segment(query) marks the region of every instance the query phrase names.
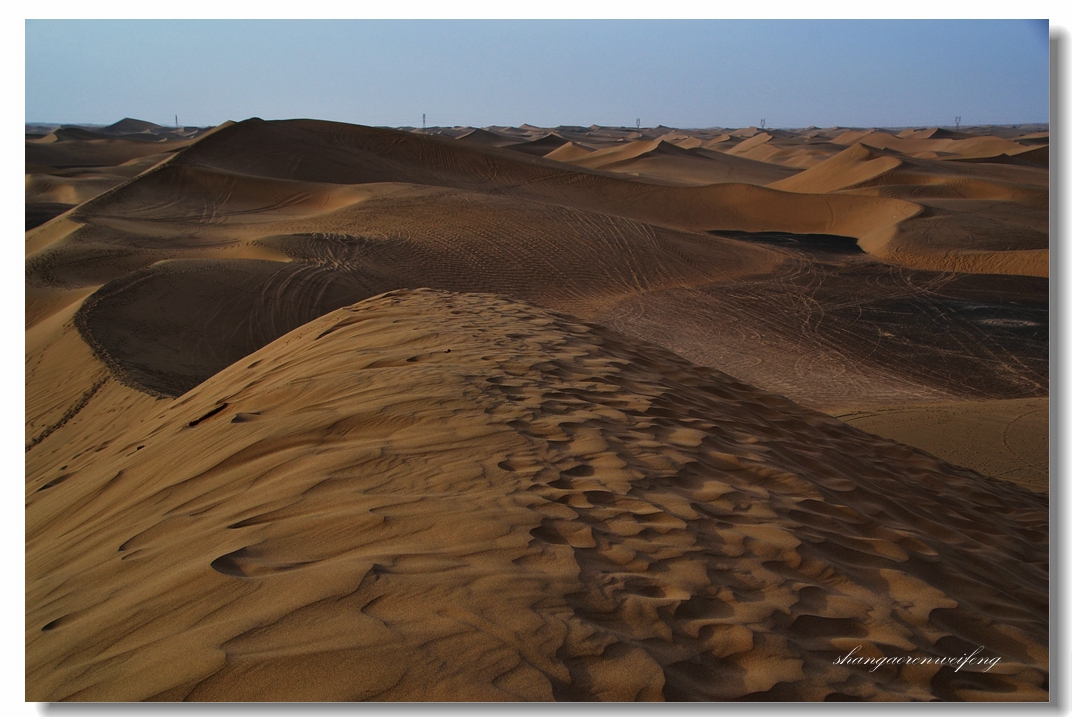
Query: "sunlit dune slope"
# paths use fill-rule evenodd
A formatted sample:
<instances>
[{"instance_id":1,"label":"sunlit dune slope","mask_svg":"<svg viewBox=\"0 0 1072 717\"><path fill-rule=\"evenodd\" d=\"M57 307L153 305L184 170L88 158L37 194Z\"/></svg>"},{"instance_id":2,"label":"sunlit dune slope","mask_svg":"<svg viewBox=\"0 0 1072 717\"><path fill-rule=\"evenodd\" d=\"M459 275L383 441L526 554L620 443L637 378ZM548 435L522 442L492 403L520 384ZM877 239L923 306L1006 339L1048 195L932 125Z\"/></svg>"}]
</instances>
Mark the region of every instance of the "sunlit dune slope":
<instances>
[{"instance_id":1,"label":"sunlit dune slope","mask_svg":"<svg viewBox=\"0 0 1072 717\"><path fill-rule=\"evenodd\" d=\"M883 131L868 130L866 131L845 133L831 140L836 144L851 144L859 142L871 147L883 149L892 149L902 153L923 158L936 157L974 158L979 157L995 157L1003 154L1008 155L1024 151L1025 147L1008 139L992 136L974 136L955 133L942 133L934 132L928 137L916 136L895 136Z\"/></svg>"},{"instance_id":2,"label":"sunlit dune slope","mask_svg":"<svg viewBox=\"0 0 1072 717\"><path fill-rule=\"evenodd\" d=\"M342 700L967 699L1047 699L1047 503L1044 498L859 431L659 349L533 306L489 296L424 291L391 292L316 319L224 370L179 399L128 404L124 426L110 427L107 386L27 454L27 700ZM1002 659L993 669L887 665L874 672L833 662L859 645L858 654L960 657L980 647Z\"/></svg>"},{"instance_id":3,"label":"sunlit dune slope","mask_svg":"<svg viewBox=\"0 0 1072 717\"><path fill-rule=\"evenodd\" d=\"M856 144L831 158L794 176L769 184L772 188L784 190L820 194L840 189L867 181L892 170L901 165L901 161L894 157L881 155L860 144Z\"/></svg>"},{"instance_id":4,"label":"sunlit dune slope","mask_svg":"<svg viewBox=\"0 0 1072 717\"><path fill-rule=\"evenodd\" d=\"M564 162L569 162L574 159L581 158L595 151L572 141L568 141L546 154L542 155L545 159Z\"/></svg>"},{"instance_id":5,"label":"sunlit dune slope","mask_svg":"<svg viewBox=\"0 0 1072 717\"><path fill-rule=\"evenodd\" d=\"M77 306L77 302L26 331L26 399L25 420L26 476L39 474L42 470L65 465L70 457L80 455L90 447L96 447L127 427L137 424L146 410L152 411L158 400L142 391L123 385L82 339L72 321Z\"/></svg>"},{"instance_id":6,"label":"sunlit dune slope","mask_svg":"<svg viewBox=\"0 0 1072 717\"><path fill-rule=\"evenodd\" d=\"M907 156L887 149L876 149L856 143L839 154L795 176L770 184L774 189L813 193L841 192L859 195L894 197L922 205L924 210L898 224L892 232L860 237L860 246L876 256L908 266L943 271L1048 276L1048 170L1023 164L953 162Z\"/></svg>"}]
</instances>

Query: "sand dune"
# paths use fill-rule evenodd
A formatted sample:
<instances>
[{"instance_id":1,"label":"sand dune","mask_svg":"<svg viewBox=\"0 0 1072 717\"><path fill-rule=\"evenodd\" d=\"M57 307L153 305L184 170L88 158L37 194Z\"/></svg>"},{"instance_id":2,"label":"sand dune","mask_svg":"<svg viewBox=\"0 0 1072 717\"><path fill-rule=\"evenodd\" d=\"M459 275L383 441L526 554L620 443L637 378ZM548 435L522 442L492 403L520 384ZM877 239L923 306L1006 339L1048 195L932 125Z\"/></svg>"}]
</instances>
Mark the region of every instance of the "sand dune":
<instances>
[{"instance_id":1,"label":"sand dune","mask_svg":"<svg viewBox=\"0 0 1072 717\"><path fill-rule=\"evenodd\" d=\"M158 167L28 235L29 326L106 284L83 308L81 327L102 358L126 377L144 375L140 340L178 349L197 337L204 347L135 386L166 395L184 392L233 361L317 315L390 289L427 286L454 291L490 291L573 313L669 347L700 364L723 368L755 384L817 407L842 403L846 394L871 402L1038 396L1046 391L1045 342L1037 337L1045 322L1035 310L983 301L983 315L941 295L920 304L951 343L939 353L925 337L888 341L905 330L894 309L899 297L947 283L940 276L914 275L840 255L821 259L755 241L744 242L687 231L715 226L754 232L773 227L796 233L874 237L879 250L899 231L894 211L920 212L919 205L892 198L788 193L739 183L687 188L645 184L496 150L475 151L457 142L401 134L319 123L250 123L222 128ZM1013 366L956 347L977 342L982 318L991 321L985 339L1019 357ZM167 297L184 295L243 309L190 312ZM337 132L331 150L315 142L327 128ZM774 312L751 297L783 296ZM972 381L964 383L955 362L972 363ZM872 332L858 331L862 310ZM280 301L294 311L265 311ZM930 366L928 374L915 373L917 363ZM733 341L711 340L726 331ZM807 355L809 370L795 367Z\"/></svg>"},{"instance_id":2,"label":"sand dune","mask_svg":"<svg viewBox=\"0 0 1072 717\"><path fill-rule=\"evenodd\" d=\"M956 163L901 154L859 143L805 172L769 185L776 189L814 193L835 192L899 198L926 207L886 234L857 235L863 249L888 261L930 270L1048 276L1048 171L1004 155L1013 165L989 156L983 162L961 156ZM1026 150L1044 153L1046 147Z\"/></svg>"},{"instance_id":3,"label":"sand dune","mask_svg":"<svg viewBox=\"0 0 1072 717\"><path fill-rule=\"evenodd\" d=\"M642 140L638 140L598 150L572 162L575 166L593 169L598 169L606 165L635 158L639 156L656 150L663 143L661 139L649 140Z\"/></svg>"},{"instance_id":4,"label":"sand dune","mask_svg":"<svg viewBox=\"0 0 1072 717\"><path fill-rule=\"evenodd\" d=\"M687 147L664 138L645 141L638 140L622 146L607 148L583 154L569 153L565 149L546 155L550 159L567 162L575 166L602 170L656 180L665 180L684 185L703 185L721 183L767 184L795 174L794 170L701 148L698 141Z\"/></svg>"},{"instance_id":5,"label":"sand dune","mask_svg":"<svg viewBox=\"0 0 1072 717\"><path fill-rule=\"evenodd\" d=\"M213 377L177 402L140 407L140 421L62 465L35 465L34 454L78 428L69 423L30 451L27 506L27 695L30 700L609 699L1046 699L1046 499L860 432L650 346L639 347L603 329L499 298L420 291L391 293L317 319ZM832 662L861 643L866 653L961 657L981 643L1004 657L991 671L886 666L880 675Z\"/></svg>"},{"instance_id":6,"label":"sand dune","mask_svg":"<svg viewBox=\"0 0 1072 717\"><path fill-rule=\"evenodd\" d=\"M958 140L972 138L970 134L950 130L942 128L924 128L922 129L906 129L896 135L897 138L906 139L956 139Z\"/></svg>"},{"instance_id":7,"label":"sand dune","mask_svg":"<svg viewBox=\"0 0 1072 717\"><path fill-rule=\"evenodd\" d=\"M858 267L856 259L832 257L824 264L767 244L685 233L604 215L507 197L397 184L360 185L345 192L332 184L333 200L315 190L319 185L278 180L235 181L232 176L181 167L163 167L124 190L81 207L78 216L87 223L34 253L27 262L28 280L39 293L34 322L71 300L73 289L106 285L83 307L81 327L104 361L123 368L122 376L142 376L142 340L176 351L183 368L160 370L174 379L134 383L152 392L175 396L284 332L324 312L393 288L428 286L455 291L492 291L609 323L637 337L668 345L699 363L730 368L736 375L814 406L840 402L844 394L901 403L918 398L941 399L956 395L1015 397L1045 391L1045 369L1036 360L1047 351L1036 339L1042 319L1022 308L984 303L982 317L942 297L923 303L950 344L939 352L925 335L900 344L883 337L904 332L894 306L917 285L938 287L942 277L905 275L902 270ZM1021 357L1015 369L997 361L992 368L956 346L979 333L981 317L1013 321L1012 327L996 324L987 329L989 340ZM927 358L928 376L888 370L890 351ZM964 385L956 361L975 364L975 384ZM227 200L207 211L200 190ZM809 372L792 368L802 353L813 358ZM863 312L872 328L869 334L853 329ZM766 308L769 296L784 296L775 312ZM194 339L206 350L179 352ZM734 341L711 341L718 332L730 332ZM842 308L846 294L855 297L847 314ZM282 301L290 311L268 310ZM209 308L191 313L191 303ZM667 321L666 310L682 318Z\"/></svg>"},{"instance_id":8,"label":"sand dune","mask_svg":"<svg viewBox=\"0 0 1072 717\"><path fill-rule=\"evenodd\" d=\"M791 133L770 131L772 132L757 132L747 137L737 135L725 134L707 141L701 146L707 149L713 150L779 167L799 169L807 169L839 153L844 147L831 143L828 134L823 132L807 132Z\"/></svg>"},{"instance_id":9,"label":"sand dune","mask_svg":"<svg viewBox=\"0 0 1072 717\"><path fill-rule=\"evenodd\" d=\"M569 162L583 157L595 151L587 148L575 142L569 141L546 154L542 155L547 159L556 161Z\"/></svg>"},{"instance_id":10,"label":"sand dune","mask_svg":"<svg viewBox=\"0 0 1072 717\"><path fill-rule=\"evenodd\" d=\"M673 132L664 136L663 140L683 149L692 149L703 146L704 141L697 137L681 132Z\"/></svg>"},{"instance_id":11,"label":"sand dune","mask_svg":"<svg viewBox=\"0 0 1072 717\"><path fill-rule=\"evenodd\" d=\"M121 139L100 139L88 141L48 141L47 137L40 140L26 141L26 164L63 168L105 166L114 166L133 159L161 153L167 144L167 150L176 150L182 146L183 140L172 143L132 141Z\"/></svg>"},{"instance_id":12,"label":"sand dune","mask_svg":"<svg viewBox=\"0 0 1072 717\"><path fill-rule=\"evenodd\" d=\"M836 417L866 431L921 448L952 463L970 467L982 473L1015 482L1031 490L1049 492L1048 398L1029 398L1000 401L961 401L950 403L931 403L892 407L884 406L874 410L856 408L851 412Z\"/></svg>"},{"instance_id":13,"label":"sand dune","mask_svg":"<svg viewBox=\"0 0 1072 717\"><path fill-rule=\"evenodd\" d=\"M59 178L45 174L26 175L26 196L28 203L57 204L65 204L72 207L125 182L125 177L103 174Z\"/></svg>"},{"instance_id":14,"label":"sand dune","mask_svg":"<svg viewBox=\"0 0 1072 717\"><path fill-rule=\"evenodd\" d=\"M508 149L536 156L545 157L553 151L569 143L565 138L556 133L549 133L544 136L534 139L519 143L505 145Z\"/></svg>"},{"instance_id":15,"label":"sand dune","mask_svg":"<svg viewBox=\"0 0 1072 717\"><path fill-rule=\"evenodd\" d=\"M771 134L764 132L758 132L727 150L727 154L746 155L752 150L765 144L773 138Z\"/></svg>"},{"instance_id":16,"label":"sand dune","mask_svg":"<svg viewBox=\"0 0 1072 717\"><path fill-rule=\"evenodd\" d=\"M612 174L520 157L516 153L494 149L443 144L443 139L328 123L302 121L271 123L248 121L209 135L174 160L175 164L219 169L238 174L305 181L344 183L408 182L503 194L621 216L677 229L824 232L856 236L887 236L896 223L919 212L917 204L889 199L825 195L820 198L778 192L744 184L725 184L709 187L668 187L625 180ZM266 143L273 147L272 152L253 151Z\"/></svg>"},{"instance_id":17,"label":"sand dune","mask_svg":"<svg viewBox=\"0 0 1072 717\"><path fill-rule=\"evenodd\" d=\"M756 127L752 126L747 128L741 128L730 131L728 134L733 137L744 138L751 138L762 132Z\"/></svg>"},{"instance_id":18,"label":"sand dune","mask_svg":"<svg viewBox=\"0 0 1072 717\"><path fill-rule=\"evenodd\" d=\"M730 134L723 133L702 143L701 146L708 149L716 149L718 145L722 144L730 140L731 138Z\"/></svg>"},{"instance_id":19,"label":"sand dune","mask_svg":"<svg viewBox=\"0 0 1072 717\"><path fill-rule=\"evenodd\" d=\"M995 157L1003 154L1015 154L1025 150L1024 146L1004 138L989 136L969 136L960 139L963 135L931 133L926 137L915 134L908 136L896 136L880 131L869 131L860 133L846 133L831 140L837 144L854 144L858 142L879 149L892 149L901 153L922 158L931 158L945 156L964 158Z\"/></svg>"},{"instance_id":20,"label":"sand dune","mask_svg":"<svg viewBox=\"0 0 1072 717\"><path fill-rule=\"evenodd\" d=\"M1022 150L1009 153L1004 152L995 156L988 154L977 156L967 156L957 157L951 160L961 162L1004 164L1012 165L1049 167L1049 149L1048 144L1040 147L1028 147Z\"/></svg>"},{"instance_id":21,"label":"sand dune","mask_svg":"<svg viewBox=\"0 0 1072 717\"><path fill-rule=\"evenodd\" d=\"M150 132L163 129L161 125L146 121L127 117L103 128L101 131L105 133L116 134L128 134L142 132Z\"/></svg>"},{"instance_id":22,"label":"sand dune","mask_svg":"<svg viewBox=\"0 0 1072 717\"><path fill-rule=\"evenodd\" d=\"M906 130L895 142L946 143L961 153L874 147L841 128L809 131L578 127L437 127L407 132L307 120L231 122L208 131L125 120L90 136L27 134L27 205L46 219L26 234L27 699L34 700L1046 700L1048 696L1048 172L1034 153L1049 151L1046 133ZM988 671L930 665L870 667L834 664L857 645L865 656L959 657L981 647L1001 661ZM140 133L166 141L114 139Z\"/></svg>"},{"instance_id":23,"label":"sand dune","mask_svg":"<svg viewBox=\"0 0 1072 717\"><path fill-rule=\"evenodd\" d=\"M901 166L901 161L894 157L880 155L861 144L856 144L831 158L797 175L771 183L772 188L783 190L820 194L846 188L875 178Z\"/></svg>"},{"instance_id":24,"label":"sand dune","mask_svg":"<svg viewBox=\"0 0 1072 717\"><path fill-rule=\"evenodd\" d=\"M25 177L26 230L33 229L74 207L108 190L116 187L167 158L170 154L162 152L128 160L116 165L109 165L67 168L50 167L38 164L28 165Z\"/></svg>"},{"instance_id":25,"label":"sand dune","mask_svg":"<svg viewBox=\"0 0 1072 717\"><path fill-rule=\"evenodd\" d=\"M477 128L456 137L457 140L484 146L501 147L509 145L514 142L513 138L485 130Z\"/></svg>"},{"instance_id":26,"label":"sand dune","mask_svg":"<svg viewBox=\"0 0 1072 717\"><path fill-rule=\"evenodd\" d=\"M25 159L26 165L26 230L32 229L103 192L120 185L126 180L162 161L203 132L197 128L164 128L129 118L107 127L90 129L74 126L59 127L42 136L27 134Z\"/></svg>"},{"instance_id":27,"label":"sand dune","mask_svg":"<svg viewBox=\"0 0 1072 717\"><path fill-rule=\"evenodd\" d=\"M144 376L142 352L152 346L181 360L181 366L163 370L170 378L129 380L155 394L178 395L278 336L326 312L395 287L427 285L454 290L493 291L550 305L590 311L623 297L667 287L718 283L768 271L782 258L768 249L648 227L634 222L537 204L417 187L361 202L333 212L252 227L258 238L246 246L255 251L269 250L285 262L248 258L213 260L184 257L205 255L209 240L180 251L167 237L134 251L125 261L142 263L145 267L112 279L82 307L79 326L101 355L122 369L124 376ZM133 265L119 263L114 230L107 245L95 250L91 234L82 242L39 253L30 267L41 283L67 281L68 286L87 274L85 251L100 251L105 265L129 272ZM233 224L223 224L218 233L233 243ZM204 347L197 355L179 349L193 344ZM189 313L188 306L225 307ZM156 365L160 356L153 350L147 362ZM176 259L160 263L163 251ZM445 215L451 217L451 227L442 227Z\"/></svg>"}]
</instances>

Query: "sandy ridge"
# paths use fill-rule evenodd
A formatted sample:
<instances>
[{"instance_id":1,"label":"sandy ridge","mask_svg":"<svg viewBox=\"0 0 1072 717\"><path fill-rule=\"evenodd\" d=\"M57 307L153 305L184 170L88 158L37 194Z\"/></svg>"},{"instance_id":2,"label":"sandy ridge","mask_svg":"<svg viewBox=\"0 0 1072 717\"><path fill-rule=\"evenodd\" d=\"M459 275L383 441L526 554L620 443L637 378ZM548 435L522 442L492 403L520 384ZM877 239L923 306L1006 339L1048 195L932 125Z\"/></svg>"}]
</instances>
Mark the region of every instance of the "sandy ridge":
<instances>
[{"instance_id":1,"label":"sandy ridge","mask_svg":"<svg viewBox=\"0 0 1072 717\"><path fill-rule=\"evenodd\" d=\"M64 464L62 485L54 482L56 466L28 478L28 699L814 699L855 697L869 699L1046 699L1046 499L866 434L666 352L531 306L486 296L401 290L334 312L288 334L102 445L99 451ZM1000 669L987 674L901 668L876 677L832 664L835 656L860 643L881 653L958 654L980 642L1003 655Z\"/></svg>"}]
</instances>

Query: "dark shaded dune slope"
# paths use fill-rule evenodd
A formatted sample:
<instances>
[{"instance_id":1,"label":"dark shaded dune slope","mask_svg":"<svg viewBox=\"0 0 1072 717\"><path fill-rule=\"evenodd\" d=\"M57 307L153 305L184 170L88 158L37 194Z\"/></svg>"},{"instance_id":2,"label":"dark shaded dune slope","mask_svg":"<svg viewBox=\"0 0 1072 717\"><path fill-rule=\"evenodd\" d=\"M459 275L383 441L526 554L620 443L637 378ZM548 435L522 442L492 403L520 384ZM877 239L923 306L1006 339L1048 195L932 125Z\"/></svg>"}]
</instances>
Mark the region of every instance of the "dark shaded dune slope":
<instances>
[{"instance_id":1,"label":"dark shaded dune slope","mask_svg":"<svg viewBox=\"0 0 1072 717\"><path fill-rule=\"evenodd\" d=\"M88 299L79 312L78 327L97 353L130 384L157 394L178 395L240 358L318 315L390 289L429 287L460 291L489 291L580 312L630 295L667 287L716 283L771 270L782 258L768 249L646 226L637 222L513 199L486 197L475 203L471 194L414 187L406 195L362 202L316 218L320 231L271 234L254 242L293 261L177 259L158 263L112 280ZM138 253L130 260L158 258L160 249ZM302 229L303 220L293 220L292 229ZM69 246L65 256L80 256Z\"/></svg>"},{"instance_id":2,"label":"dark shaded dune slope","mask_svg":"<svg viewBox=\"0 0 1072 717\"><path fill-rule=\"evenodd\" d=\"M362 276L358 266L342 273L312 264L293 264L251 259L215 260L188 259L165 261L126 275L104 286L85 301L75 319L82 336L122 382L157 396L179 396L224 368L289 331L331 311L395 287L398 283L373 275Z\"/></svg>"},{"instance_id":3,"label":"dark shaded dune slope","mask_svg":"<svg viewBox=\"0 0 1072 717\"><path fill-rule=\"evenodd\" d=\"M1040 277L972 275L919 271L849 257L819 256L784 249L799 256L768 276L747 277L730 284L666 289L624 299L598 317L602 324L666 347L695 362L719 368L741 379L815 407L920 400L950 400L955 397L1010 398L1047 395L1049 386L1049 349L1048 280Z\"/></svg>"},{"instance_id":4,"label":"dark shaded dune slope","mask_svg":"<svg viewBox=\"0 0 1072 717\"><path fill-rule=\"evenodd\" d=\"M478 285L489 291L560 306L584 307L610 299L670 286L728 281L744 275L768 273L785 258L765 247L655 227L631 220L518 199L442 190L417 189L383 199L371 199L318 218L318 224L327 231L360 233L341 255L337 243L301 239L296 245L285 236L266 237L257 242L305 261L328 261L339 265L366 264L392 270L407 281L445 289L472 291Z\"/></svg>"},{"instance_id":5,"label":"dark shaded dune slope","mask_svg":"<svg viewBox=\"0 0 1072 717\"><path fill-rule=\"evenodd\" d=\"M503 147L509 150L539 157L543 157L552 151L566 144L569 140L555 133L550 133L540 138L506 145Z\"/></svg>"}]
</instances>

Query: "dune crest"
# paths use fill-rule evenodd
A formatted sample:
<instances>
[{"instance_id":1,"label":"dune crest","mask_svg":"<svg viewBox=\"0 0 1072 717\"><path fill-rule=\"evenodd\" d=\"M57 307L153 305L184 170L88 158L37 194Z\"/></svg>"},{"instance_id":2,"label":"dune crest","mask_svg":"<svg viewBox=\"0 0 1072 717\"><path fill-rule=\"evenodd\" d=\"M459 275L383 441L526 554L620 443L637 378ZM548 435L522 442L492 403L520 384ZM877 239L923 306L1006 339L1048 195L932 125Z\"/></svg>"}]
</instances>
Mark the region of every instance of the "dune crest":
<instances>
[{"instance_id":1,"label":"dune crest","mask_svg":"<svg viewBox=\"0 0 1072 717\"><path fill-rule=\"evenodd\" d=\"M819 194L838 190L873 179L900 166L902 162L895 157L879 155L861 144L855 144L837 155L794 176L769 184L771 188L782 190Z\"/></svg>"},{"instance_id":2,"label":"dune crest","mask_svg":"<svg viewBox=\"0 0 1072 717\"><path fill-rule=\"evenodd\" d=\"M424 291L394 291L316 319L279 339L79 456L27 476L27 698L32 700L767 699L1046 699L1047 592L1046 499L867 434L659 349L530 305L489 296ZM981 643L1002 659L991 671L886 666L881 676L834 661L859 645L864 653L960 656Z\"/></svg>"},{"instance_id":3,"label":"dune crest","mask_svg":"<svg viewBox=\"0 0 1072 717\"><path fill-rule=\"evenodd\" d=\"M908 192L883 186L857 188L859 166L845 174L830 167L814 193L802 193L795 183L792 192L756 186L783 181L843 150L838 143L760 132L724 151L700 148L685 150L668 141L634 132L561 132L579 138L596 134L603 147L569 141L543 157L503 147L454 139L453 135L407 132L308 120L272 122L251 119L207 132L159 168L217 172L237 177L330 184L408 183L502 195L607 214L686 231L773 231L834 234L857 237L862 247L881 259L930 270L1018 271L1023 262L996 260L982 263L966 261L957 253L979 249L963 245L969 236L994 244L986 251L1033 250L1045 239L1044 231L1018 232L1012 241L1002 205L989 204L982 223L978 206L964 207L955 188L922 204ZM933 161L954 173L1009 174L1017 183L1046 181L1043 167L1000 153L1014 145L1032 158L1044 148L995 137L974 137L968 140L904 140L888 136L898 142L972 142L974 150ZM143 191L155 192L166 175L148 172L136 182L120 186L79 206L85 217L106 210L107 202ZM954 232L955 246L932 248L917 229L900 226L923 212ZM1043 219L1043 194L1029 199L1035 225ZM209 212L222 198L216 195L198 198ZM889 245L897 237L913 245L894 252ZM473 134L472 128L457 128L456 135ZM995 156L988 159L984 147L994 147ZM852 190L826 190L853 185ZM1025 237L1031 246L1017 245Z\"/></svg>"}]
</instances>

